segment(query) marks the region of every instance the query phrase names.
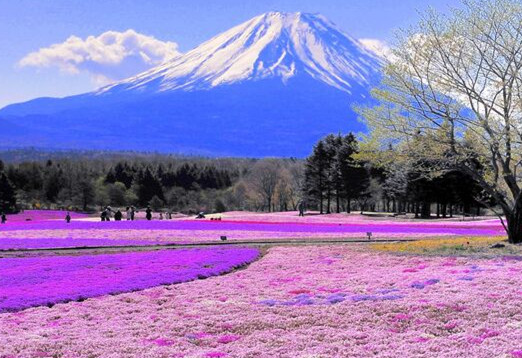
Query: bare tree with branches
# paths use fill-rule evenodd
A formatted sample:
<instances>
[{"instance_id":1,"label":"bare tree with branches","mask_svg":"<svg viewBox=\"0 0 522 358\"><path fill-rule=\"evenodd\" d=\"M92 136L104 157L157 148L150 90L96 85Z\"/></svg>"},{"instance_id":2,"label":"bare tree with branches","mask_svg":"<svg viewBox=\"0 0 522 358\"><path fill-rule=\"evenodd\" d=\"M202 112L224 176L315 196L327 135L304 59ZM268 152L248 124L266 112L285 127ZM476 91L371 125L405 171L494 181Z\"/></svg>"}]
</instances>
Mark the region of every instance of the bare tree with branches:
<instances>
[{"instance_id":1,"label":"bare tree with branches","mask_svg":"<svg viewBox=\"0 0 522 358\"><path fill-rule=\"evenodd\" d=\"M280 177L280 164L277 160L271 159L263 159L255 164L250 175L250 181L255 191L262 197L263 201L266 206L268 211L272 211L272 206Z\"/></svg>"}]
</instances>

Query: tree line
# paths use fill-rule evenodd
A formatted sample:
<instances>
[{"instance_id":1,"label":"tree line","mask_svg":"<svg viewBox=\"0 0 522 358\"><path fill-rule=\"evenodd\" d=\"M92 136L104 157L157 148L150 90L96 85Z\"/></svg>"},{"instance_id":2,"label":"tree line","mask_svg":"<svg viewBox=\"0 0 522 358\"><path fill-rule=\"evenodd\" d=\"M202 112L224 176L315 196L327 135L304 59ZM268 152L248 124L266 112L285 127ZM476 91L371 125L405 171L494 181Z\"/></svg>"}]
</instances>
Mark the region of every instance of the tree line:
<instances>
[{"instance_id":1,"label":"tree line","mask_svg":"<svg viewBox=\"0 0 522 358\"><path fill-rule=\"evenodd\" d=\"M90 152L88 157L75 156L71 159L60 158L41 160L40 154L37 160L14 161L7 163L0 162L0 211L9 213L24 209L53 208L66 208L71 210L92 211L99 210L105 206L122 207L130 206L143 207L150 206L155 210L167 209L176 212L193 213L201 211L210 212L222 212L228 210L244 210L267 211L296 209L300 194L300 180L303 162L295 159L260 159L177 157L155 154L141 154L99 158Z\"/></svg>"},{"instance_id":2,"label":"tree line","mask_svg":"<svg viewBox=\"0 0 522 358\"><path fill-rule=\"evenodd\" d=\"M122 207L130 206L143 207L150 206L155 210L167 209L174 212L195 213L200 211L219 212L232 210L277 211L296 210L301 202L309 210L316 210L321 213L361 211L411 213L418 217L450 217L457 213L478 214L483 204L476 199L481 193L480 187L465 173L454 171L429 179L419 173L414 166L380 165L378 161L361 155L360 143L353 133L345 135L328 135L317 142L310 156L304 160L267 158L263 159L211 159L154 155L148 156L141 155L101 159L96 157L13 162L5 164L0 161L0 211L9 212L33 208L64 208L85 211L99 210L105 206ZM380 152L381 157L393 149Z\"/></svg>"},{"instance_id":3,"label":"tree line","mask_svg":"<svg viewBox=\"0 0 522 358\"><path fill-rule=\"evenodd\" d=\"M360 155L359 142L353 133L344 136L331 134L318 141L305 163L304 196L310 206L322 213L349 211L356 209L362 211L377 211L395 213L412 213L417 217L428 218L434 215L438 217L450 217L457 213L462 214L479 215L483 205L477 199L481 193L480 187L469 175L457 170L448 171L442 175L429 179L418 172L414 166L381 165L377 162L373 162L366 156Z\"/></svg>"}]
</instances>

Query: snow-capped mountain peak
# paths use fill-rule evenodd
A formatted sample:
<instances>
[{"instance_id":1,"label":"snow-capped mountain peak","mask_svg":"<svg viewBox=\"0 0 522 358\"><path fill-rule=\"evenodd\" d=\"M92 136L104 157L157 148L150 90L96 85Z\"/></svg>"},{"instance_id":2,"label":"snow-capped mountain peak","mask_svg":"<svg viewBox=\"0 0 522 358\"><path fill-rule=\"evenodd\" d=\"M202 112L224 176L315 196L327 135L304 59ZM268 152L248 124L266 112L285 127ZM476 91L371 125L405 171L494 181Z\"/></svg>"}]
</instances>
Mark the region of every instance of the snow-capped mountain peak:
<instances>
[{"instance_id":1,"label":"snow-capped mountain peak","mask_svg":"<svg viewBox=\"0 0 522 358\"><path fill-rule=\"evenodd\" d=\"M190 91L210 88L249 80L253 81L276 78L285 83L297 76L307 76L349 93L354 85L367 86L371 78L379 71L381 60L356 40L345 34L323 16L314 14L269 12L253 18L218 35L190 51L146 72L100 89L97 94L115 93L120 91L159 92L178 90Z\"/></svg>"}]
</instances>

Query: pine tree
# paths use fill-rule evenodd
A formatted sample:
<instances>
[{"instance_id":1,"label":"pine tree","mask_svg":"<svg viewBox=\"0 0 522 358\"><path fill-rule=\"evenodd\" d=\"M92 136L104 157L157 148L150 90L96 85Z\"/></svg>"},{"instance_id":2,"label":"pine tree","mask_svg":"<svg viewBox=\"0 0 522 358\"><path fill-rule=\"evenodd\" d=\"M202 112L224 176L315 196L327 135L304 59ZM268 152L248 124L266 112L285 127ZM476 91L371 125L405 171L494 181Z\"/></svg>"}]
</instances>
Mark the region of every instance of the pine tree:
<instances>
[{"instance_id":1,"label":"pine tree","mask_svg":"<svg viewBox=\"0 0 522 358\"><path fill-rule=\"evenodd\" d=\"M161 184L157 178L152 174L151 170L148 167L138 173L136 179L136 196L137 194L139 204L143 206L148 205L151 199L155 196L162 200L164 199L163 192Z\"/></svg>"},{"instance_id":2,"label":"pine tree","mask_svg":"<svg viewBox=\"0 0 522 358\"><path fill-rule=\"evenodd\" d=\"M356 161L353 157L358 151L358 143L355 137L351 132L342 139L342 143L338 153L338 157L342 186L342 191L347 201L347 212L350 212L351 206L351 201L358 198L365 193L370 181L370 177L367 169L363 163Z\"/></svg>"},{"instance_id":3,"label":"pine tree","mask_svg":"<svg viewBox=\"0 0 522 358\"><path fill-rule=\"evenodd\" d=\"M305 170L305 185L307 196L316 201L319 205L319 210L321 214L324 212L323 202L326 190L327 190L327 172L329 168L329 160L324 141L320 140L314 147L312 155L306 159Z\"/></svg>"},{"instance_id":4,"label":"pine tree","mask_svg":"<svg viewBox=\"0 0 522 358\"><path fill-rule=\"evenodd\" d=\"M3 170L0 174L0 212L11 213L16 211L16 198L15 189L8 179Z\"/></svg>"}]
</instances>

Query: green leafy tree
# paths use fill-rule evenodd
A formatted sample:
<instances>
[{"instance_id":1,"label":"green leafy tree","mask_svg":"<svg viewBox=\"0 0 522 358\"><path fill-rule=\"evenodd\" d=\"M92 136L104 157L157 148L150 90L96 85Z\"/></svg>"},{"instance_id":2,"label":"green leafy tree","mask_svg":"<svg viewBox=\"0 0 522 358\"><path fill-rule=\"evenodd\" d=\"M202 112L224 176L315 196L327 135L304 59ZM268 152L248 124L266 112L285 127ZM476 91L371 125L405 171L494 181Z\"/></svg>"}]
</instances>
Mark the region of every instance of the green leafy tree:
<instances>
[{"instance_id":1,"label":"green leafy tree","mask_svg":"<svg viewBox=\"0 0 522 358\"><path fill-rule=\"evenodd\" d=\"M522 4L516 0L472 0L463 2L463 7L447 16L431 11L425 14L420 23L402 34L386 68L382 86L372 92L379 102L377 106L359 109L359 113L372 132L367 144L375 145L373 150L394 144L397 154L395 160L413 163L415 171L431 178L456 170L470 176L501 209L499 213L511 243L522 243L522 192L518 168L522 160L522 127L519 122L522 115Z\"/></svg>"},{"instance_id":2,"label":"green leafy tree","mask_svg":"<svg viewBox=\"0 0 522 358\"><path fill-rule=\"evenodd\" d=\"M94 204L96 196L95 186L91 180L85 179L80 179L76 184L75 191L76 195L74 199L74 202L80 205L83 211L87 211L90 205Z\"/></svg>"},{"instance_id":3,"label":"green leafy tree","mask_svg":"<svg viewBox=\"0 0 522 358\"><path fill-rule=\"evenodd\" d=\"M148 204L150 206L153 211L159 211L163 208L165 204L163 200L162 200L156 195L154 195Z\"/></svg>"}]
</instances>

